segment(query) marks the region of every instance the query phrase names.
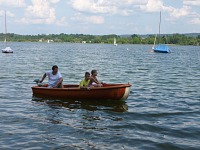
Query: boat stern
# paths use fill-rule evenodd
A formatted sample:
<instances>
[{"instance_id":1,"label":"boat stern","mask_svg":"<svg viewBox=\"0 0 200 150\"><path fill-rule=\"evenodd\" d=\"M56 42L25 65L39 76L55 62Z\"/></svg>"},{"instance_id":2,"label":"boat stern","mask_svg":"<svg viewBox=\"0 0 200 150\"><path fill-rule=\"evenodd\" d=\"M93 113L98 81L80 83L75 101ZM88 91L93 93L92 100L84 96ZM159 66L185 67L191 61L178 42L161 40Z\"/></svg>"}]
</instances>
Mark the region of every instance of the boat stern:
<instances>
[{"instance_id":1,"label":"boat stern","mask_svg":"<svg viewBox=\"0 0 200 150\"><path fill-rule=\"evenodd\" d=\"M119 100L122 100L123 101L127 99L130 93L130 86L129 86L127 87L126 87L123 97Z\"/></svg>"}]
</instances>

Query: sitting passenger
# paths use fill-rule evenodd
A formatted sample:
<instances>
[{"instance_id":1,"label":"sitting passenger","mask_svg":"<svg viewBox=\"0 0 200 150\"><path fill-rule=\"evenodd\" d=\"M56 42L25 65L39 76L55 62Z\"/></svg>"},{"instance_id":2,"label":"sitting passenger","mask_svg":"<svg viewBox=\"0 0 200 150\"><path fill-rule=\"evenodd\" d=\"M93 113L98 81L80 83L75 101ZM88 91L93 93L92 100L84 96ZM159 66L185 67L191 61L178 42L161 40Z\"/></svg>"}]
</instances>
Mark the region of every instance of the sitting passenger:
<instances>
[{"instance_id":1,"label":"sitting passenger","mask_svg":"<svg viewBox=\"0 0 200 150\"><path fill-rule=\"evenodd\" d=\"M89 72L85 72L85 77L80 83L79 87L81 88L85 88L90 89L92 87L96 87L98 86L94 86L90 83L93 83L97 85L98 83L98 81L97 81L91 77Z\"/></svg>"},{"instance_id":2,"label":"sitting passenger","mask_svg":"<svg viewBox=\"0 0 200 150\"><path fill-rule=\"evenodd\" d=\"M81 88L85 88L89 89L91 87L89 86L90 80L90 73L89 72L85 72L85 77L80 83L79 87Z\"/></svg>"},{"instance_id":3,"label":"sitting passenger","mask_svg":"<svg viewBox=\"0 0 200 150\"><path fill-rule=\"evenodd\" d=\"M104 86L102 85L103 83L97 80L99 79L96 78L97 74L97 70L92 70L91 72L90 81L90 85L96 87L100 87Z\"/></svg>"}]
</instances>

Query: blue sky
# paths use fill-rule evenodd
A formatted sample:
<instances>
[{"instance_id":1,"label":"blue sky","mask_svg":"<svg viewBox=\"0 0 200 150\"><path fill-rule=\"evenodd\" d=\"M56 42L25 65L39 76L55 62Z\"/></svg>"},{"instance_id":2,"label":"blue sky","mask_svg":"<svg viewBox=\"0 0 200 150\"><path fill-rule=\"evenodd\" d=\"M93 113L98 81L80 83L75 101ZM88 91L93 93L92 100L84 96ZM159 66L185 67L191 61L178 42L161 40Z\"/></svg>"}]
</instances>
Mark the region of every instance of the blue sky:
<instances>
[{"instance_id":1,"label":"blue sky","mask_svg":"<svg viewBox=\"0 0 200 150\"><path fill-rule=\"evenodd\" d=\"M9 33L23 34L24 35L30 34L34 35L41 34L58 34L62 33L71 34L85 34L100 35L115 34L119 35L124 34L156 34L158 31L159 13L161 10L162 14L161 33L171 34L172 33L200 33L200 0L0 0L0 32L4 32L4 12L6 9L7 15L7 27Z\"/></svg>"}]
</instances>

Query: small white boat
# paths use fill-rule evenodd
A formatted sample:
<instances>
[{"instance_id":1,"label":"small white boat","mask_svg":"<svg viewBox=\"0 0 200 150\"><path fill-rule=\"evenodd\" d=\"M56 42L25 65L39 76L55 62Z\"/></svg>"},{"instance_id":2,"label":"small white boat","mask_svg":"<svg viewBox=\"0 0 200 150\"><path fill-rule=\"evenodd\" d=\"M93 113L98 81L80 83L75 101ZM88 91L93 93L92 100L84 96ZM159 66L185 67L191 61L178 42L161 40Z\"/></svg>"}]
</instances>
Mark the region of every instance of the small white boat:
<instances>
[{"instance_id":1,"label":"small white boat","mask_svg":"<svg viewBox=\"0 0 200 150\"><path fill-rule=\"evenodd\" d=\"M7 39L6 38L7 34L7 30L6 17L6 10L5 13L5 40L4 38L5 47L6 48L2 49L2 53L13 53L13 50L9 47L7 45Z\"/></svg>"},{"instance_id":2,"label":"small white boat","mask_svg":"<svg viewBox=\"0 0 200 150\"><path fill-rule=\"evenodd\" d=\"M5 47L7 48L2 49L2 53L13 53L13 50L9 47Z\"/></svg>"},{"instance_id":3,"label":"small white boat","mask_svg":"<svg viewBox=\"0 0 200 150\"><path fill-rule=\"evenodd\" d=\"M117 46L116 38L114 38L114 46Z\"/></svg>"}]
</instances>

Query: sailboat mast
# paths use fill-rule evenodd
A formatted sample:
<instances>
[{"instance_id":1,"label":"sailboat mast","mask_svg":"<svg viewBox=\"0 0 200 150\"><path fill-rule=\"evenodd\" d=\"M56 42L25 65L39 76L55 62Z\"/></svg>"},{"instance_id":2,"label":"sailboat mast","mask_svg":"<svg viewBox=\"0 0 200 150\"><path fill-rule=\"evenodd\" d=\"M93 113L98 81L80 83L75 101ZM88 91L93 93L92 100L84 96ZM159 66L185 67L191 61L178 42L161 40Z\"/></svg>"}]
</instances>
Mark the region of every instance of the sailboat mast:
<instances>
[{"instance_id":1,"label":"sailboat mast","mask_svg":"<svg viewBox=\"0 0 200 150\"><path fill-rule=\"evenodd\" d=\"M4 44L5 42L5 47L7 47L7 39L6 41L7 35L7 30L6 17L6 10L5 12L5 37Z\"/></svg>"},{"instance_id":2,"label":"sailboat mast","mask_svg":"<svg viewBox=\"0 0 200 150\"><path fill-rule=\"evenodd\" d=\"M156 43L157 33L154 40L154 43L153 48L154 48Z\"/></svg>"},{"instance_id":3,"label":"sailboat mast","mask_svg":"<svg viewBox=\"0 0 200 150\"><path fill-rule=\"evenodd\" d=\"M159 32L158 43L160 43L160 32L161 20L161 12L160 10L160 14L159 27Z\"/></svg>"}]
</instances>

